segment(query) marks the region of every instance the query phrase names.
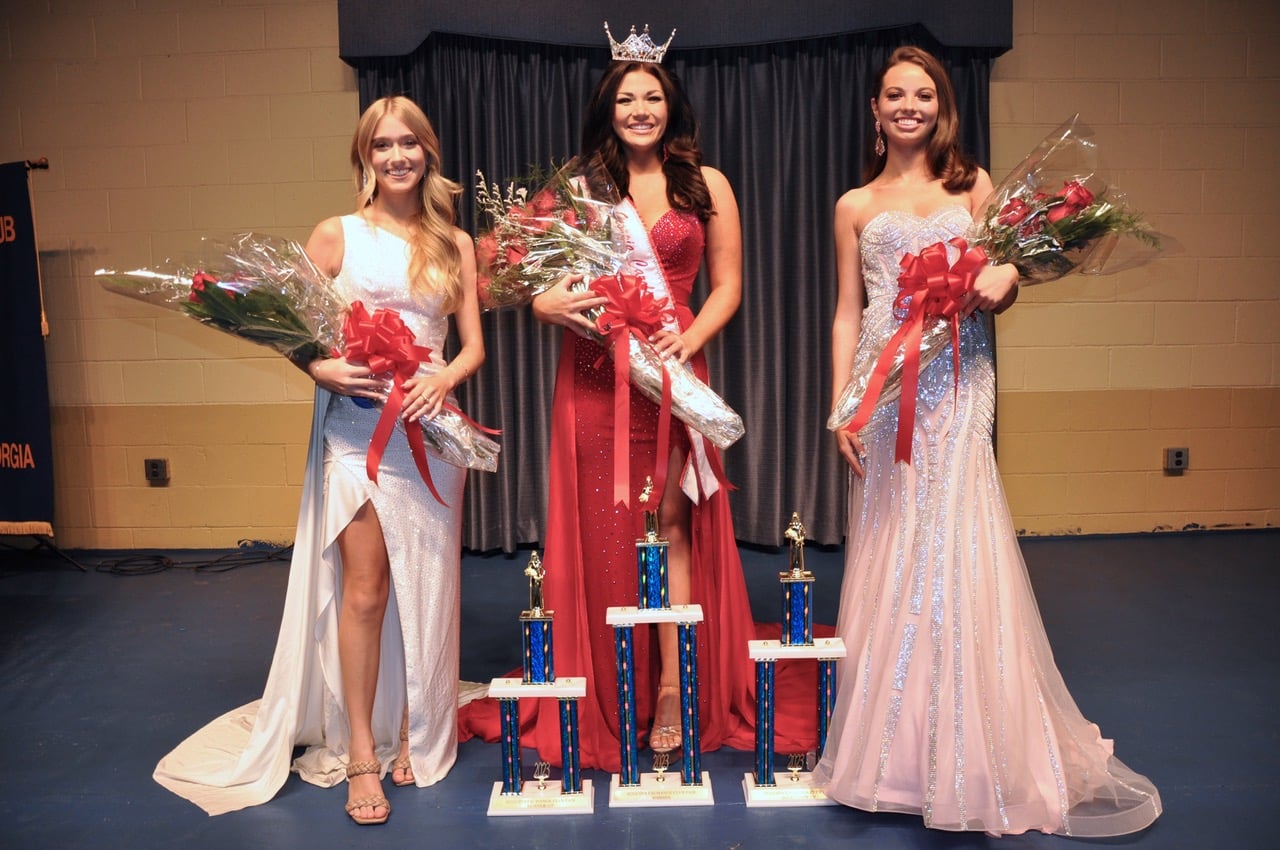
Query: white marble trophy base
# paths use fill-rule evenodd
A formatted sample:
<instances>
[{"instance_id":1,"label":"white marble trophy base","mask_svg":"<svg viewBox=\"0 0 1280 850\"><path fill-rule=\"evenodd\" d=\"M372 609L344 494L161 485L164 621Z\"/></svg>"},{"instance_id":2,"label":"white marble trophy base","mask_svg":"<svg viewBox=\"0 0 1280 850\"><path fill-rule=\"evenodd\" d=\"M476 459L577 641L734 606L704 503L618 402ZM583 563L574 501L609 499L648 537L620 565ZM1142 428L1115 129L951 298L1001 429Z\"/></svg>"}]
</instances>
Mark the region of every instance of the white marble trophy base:
<instances>
[{"instance_id":1,"label":"white marble trophy base","mask_svg":"<svg viewBox=\"0 0 1280 850\"><path fill-rule=\"evenodd\" d=\"M504 698L583 698L586 693L585 677L558 677L555 681L546 683L526 683L520 678L513 677L509 678L499 677L492 680L487 693L489 697L497 699Z\"/></svg>"},{"instance_id":2,"label":"white marble trophy base","mask_svg":"<svg viewBox=\"0 0 1280 850\"><path fill-rule=\"evenodd\" d=\"M503 794L501 780L493 784L487 816L518 816L572 814L593 814L593 787L591 779L583 779L581 793L564 793L558 781L544 783L541 788L537 782L524 782L520 794Z\"/></svg>"},{"instance_id":3,"label":"white marble trophy base","mask_svg":"<svg viewBox=\"0 0 1280 850\"><path fill-rule=\"evenodd\" d=\"M704 618L700 604L673 605L667 608L641 608L634 606L615 606L606 609L606 624L614 626L624 626L642 624L667 623L686 624L702 622Z\"/></svg>"},{"instance_id":4,"label":"white marble trophy base","mask_svg":"<svg viewBox=\"0 0 1280 850\"><path fill-rule=\"evenodd\" d=\"M838 805L827 797L824 789L814 785L812 773L806 771L793 774L788 771L779 771L775 776L777 785L771 786L757 786L753 772L744 774L743 785L746 807L786 807Z\"/></svg>"},{"instance_id":5,"label":"white marble trophy base","mask_svg":"<svg viewBox=\"0 0 1280 850\"><path fill-rule=\"evenodd\" d=\"M747 807L777 807L835 805L827 796L824 789L813 784L813 774L807 770L795 773L784 769L774 771L775 785L769 786L757 785L754 773L744 773L743 786ZM801 659L834 660L846 657L846 650L842 638L818 638L811 644L785 645L776 640L749 640L749 657L756 662L784 659Z\"/></svg>"},{"instance_id":6,"label":"white marble trophy base","mask_svg":"<svg viewBox=\"0 0 1280 850\"><path fill-rule=\"evenodd\" d=\"M591 780L583 779L581 793L566 793L562 791L559 780L552 782L523 781L520 794L502 794L503 781L494 782L487 814L493 816L572 814L592 814L594 799ZM520 678L500 678L492 679L487 695L492 698L583 698L586 692L585 677L559 677L552 683L526 683Z\"/></svg>"},{"instance_id":7,"label":"white marble trophy base","mask_svg":"<svg viewBox=\"0 0 1280 850\"><path fill-rule=\"evenodd\" d=\"M802 659L835 660L845 658L847 653L843 640L839 637L817 638L812 644L798 644L786 645L777 640L752 640L748 641L749 657L754 661L768 661L784 659Z\"/></svg>"},{"instance_id":8,"label":"white marble trophy base","mask_svg":"<svg viewBox=\"0 0 1280 850\"><path fill-rule=\"evenodd\" d=\"M625 786L620 785L620 776L615 774L611 778L609 804L611 808L640 807L668 807L709 806L714 804L710 775L705 771L701 772L702 785L682 785L680 771L676 769L663 773L641 773L639 785Z\"/></svg>"}]
</instances>

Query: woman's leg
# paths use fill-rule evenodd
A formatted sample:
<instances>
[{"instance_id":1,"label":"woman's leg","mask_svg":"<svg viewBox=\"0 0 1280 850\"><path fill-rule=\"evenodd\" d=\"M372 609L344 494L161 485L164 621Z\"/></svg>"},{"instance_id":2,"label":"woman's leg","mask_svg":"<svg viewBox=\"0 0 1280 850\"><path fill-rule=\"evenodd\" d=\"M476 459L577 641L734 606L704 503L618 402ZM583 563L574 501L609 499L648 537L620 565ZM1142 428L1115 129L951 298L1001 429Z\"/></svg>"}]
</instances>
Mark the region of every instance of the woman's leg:
<instances>
[{"instance_id":1,"label":"woman's leg","mask_svg":"<svg viewBox=\"0 0 1280 850\"><path fill-rule=\"evenodd\" d=\"M671 452L666 483L658 515L660 535L668 540L668 585L670 602L673 606L687 604L691 601L691 530L692 504L679 485L685 462L685 453L677 447ZM659 689L655 700L653 728L649 741L650 748L659 752L672 750L681 745L678 644L678 633L676 624L659 624L657 628L660 659Z\"/></svg>"},{"instance_id":2,"label":"woman's leg","mask_svg":"<svg viewBox=\"0 0 1280 850\"><path fill-rule=\"evenodd\" d=\"M372 728L372 712L379 667L381 631L389 595L390 581L389 560L379 520L372 502L366 501L337 539L342 561L342 594L338 622L339 654L350 736L349 762L376 761L375 744ZM349 801L382 796L379 774L373 773L349 777ZM350 811L354 818L376 819L386 815L390 808L383 804L364 805Z\"/></svg>"}]
</instances>

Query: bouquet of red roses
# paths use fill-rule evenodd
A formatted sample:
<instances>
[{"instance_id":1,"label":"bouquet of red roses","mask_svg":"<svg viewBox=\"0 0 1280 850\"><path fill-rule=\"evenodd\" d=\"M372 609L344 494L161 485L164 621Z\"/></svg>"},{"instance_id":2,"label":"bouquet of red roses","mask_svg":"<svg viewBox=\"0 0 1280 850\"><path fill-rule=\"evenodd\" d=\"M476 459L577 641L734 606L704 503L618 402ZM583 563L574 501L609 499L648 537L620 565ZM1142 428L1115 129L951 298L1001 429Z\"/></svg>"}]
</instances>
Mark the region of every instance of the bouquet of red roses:
<instances>
[{"instance_id":1,"label":"bouquet of red roses","mask_svg":"<svg viewBox=\"0 0 1280 850\"><path fill-rule=\"evenodd\" d=\"M673 322L663 298L650 298L643 274L634 271L635 243L642 239L627 237L628 217L638 218L629 204L622 204L610 185L590 176L604 173L600 166L575 160L558 169L534 191L510 185L504 191L478 174L477 205L490 221L490 228L476 239L478 290L483 310L525 305L568 273L584 276L574 288L591 289L611 302L587 313L596 324L595 339L615 353L622 346L627 353L617 369L621 378L723 450L738 440L744 433L741 417L687 367L680 367L659 357L647 340L649 335ZM647 267L657 268L656 258Z\"/></svg>"},{"instance_id":2,"label":"bouquet of red roses","mask_svg":"<svg viewBox=\"0 0 1280 850\"><path fill-rule=\"evenodd\" d=\"M1139 214L1127 207L1124 195L1097 171L1097 148L1089 128L1080 122L1078 114L1055 130L995 188L966 238L937 244L903 258L898 303L907 319L874 364L860 364L838 400L827 422L829 430L860 430L869 420L877 405L900 399L898 459L910 459L909 437L915 398L902 399L904 386L913 387L920 371L957 338L959 302L984 264L1014 264L1023 285L1051 282L1073 273L1105 274L1131 268L1157 255L1163 238L1148 228ZM952 350L958 366L958 346ZM957 259L949 260L948 247Z\"/></svg>"},{"instance_id":3,"label":"bouquet of red roses","mask_svg":"<svg viewBox=\"0 0 1280 850\"><path fill-rule=\"evenodd\" d=\"M102 269L94 273L106 290L184 313L205 324L265 346L300 364L333 354L327 340L338 339L347 305L328 279L317 270L300 246L287 240L254 234L238 234L225 243L208 241L220 260L213 263L170 262L158 267L120 272Z\"/></svg>"},{"instance_id":4,"label":"bouquet of red roses","mask_svg":"<svg viewBox=\"0 0 1280 850\"><path fill-rule=\"evenodd\" d=\"M593 198L576 166L572 163L556 170L548 179L536 174L525 182L542 184L536 191L512 183L504 189L486 181L482 172L477 172L477 209L488 218L492 226L476 239L477 285L481 310L523 306L572 271L589 280L616 272L624 265L624 255L614 247L611 214L615 202Z\"/></svg>"},{"instance_id":5,"label":"bouquet of red roses","mask_svg":"<svg viewBox=\"0 0 1280 850\"><path fill-rule=\"evenodd\" d=\"M981 247L990 264L1010 263L1017 267L1022 285L1053 281L1075 272L1090 274L1112 273L1150 259L1160 247L1162 238L1147 227L1141 215L1128 208L1124 194L1106 181L1096 168L1096 148L1089 130L1074 117L1048 137L993 191L969 236L970 244Z\"/></svg>"},{"instance_id":6,"label":"bouquet of red roses","mask_svg":"<svg viewBox=\"0 0 1280 850\"><path fill-rule=\"evenodd\" d=\"M354 335L369 322L353 321L353 311L367 317L358 301L349 305L326 274L317 269L300 245L293 241L263 234L242 233L225 242L209 241L217 259L207 262L169 262L157 267L120 271L101 269L94 274L106 290L185 314L218 330L268 347L301 365L320 357L335 357L353 352ZM486 434L491 433L448 404L435 418L419 420L426 449L451 465L495 472L500 446ZM399 319L395 311L375 310L374 317L385 325ZM374 362L361 347L361 362Z\"/></svg>"}]
</instances>

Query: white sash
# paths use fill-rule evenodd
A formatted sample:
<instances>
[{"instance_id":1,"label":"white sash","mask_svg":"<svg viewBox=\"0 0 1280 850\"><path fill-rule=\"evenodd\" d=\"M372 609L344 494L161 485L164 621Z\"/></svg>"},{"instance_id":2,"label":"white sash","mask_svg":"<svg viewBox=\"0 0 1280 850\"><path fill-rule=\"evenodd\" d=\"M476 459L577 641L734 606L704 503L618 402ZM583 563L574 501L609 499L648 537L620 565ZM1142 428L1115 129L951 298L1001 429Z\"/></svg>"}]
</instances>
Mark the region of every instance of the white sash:
<instances>
[{"instance_id":1,"label":"white sash","mask_svg":"<svg viewBox=\"0 0 1280 850\"><path fill-rule=\"evenodd\" d=\"M646 288L662 305L668 318L663 327L674 334L680 332L669 287L643 221L630 198L623 200L614 207L612 215L615 247L624 254L624 269L643 280ZM710 497L721 487L712 469L703 436L696 430L686 425L689 436L691 454L681 478L681 488L693 503L698 503L702 496Z\"/></svg>"}]
</instances>

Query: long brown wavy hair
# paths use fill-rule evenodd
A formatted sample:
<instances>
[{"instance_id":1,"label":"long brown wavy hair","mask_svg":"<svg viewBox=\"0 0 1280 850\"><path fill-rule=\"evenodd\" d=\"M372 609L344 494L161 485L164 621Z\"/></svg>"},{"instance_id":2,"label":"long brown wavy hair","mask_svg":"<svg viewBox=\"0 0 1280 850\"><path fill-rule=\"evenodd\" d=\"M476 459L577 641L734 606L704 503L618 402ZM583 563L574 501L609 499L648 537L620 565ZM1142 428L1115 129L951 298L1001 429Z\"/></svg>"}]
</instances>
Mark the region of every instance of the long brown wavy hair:
<instances>
[{"instance_id":1,"label":"long brown wavy hair","mask_svg":"<svg viewBox=\"0 0 1280 850\"><path fill-rule=\"evenodd\" d=\"M388 115L398 118L414 134L425 152L426 170L421 183L421 208L416 225L410 233L410 255L409 274L411 293L419 298L432 294L442 295L445 312L452 312L462 301L461 255L454 237L455 201L463 187L441 174L441 157L439 140L431 124L421 109L408 98L397 96L380 98L372 103L360 117L353 138L351 152L357 211L361 211L371 203L377 192L377 184L371 162L372 143L378 123Z\"/></svg>"},{"instance_id":2,"label":"long brown wavy hair","mask_svg":"<svg viewBox=\"0 0 1280 850\"><path fill-rule=\"evenodd\" d=\"M623 144L613 130L616 97L623 80L629 72L641 70L658 80L667 102L668 120L662 141L665 151L663 170L667 185L667 199L673 208L694 213L705 223L714 213L713 201L700 169L702 162L696 119L687 96L675 75L656 63L615 61L611 64L593 90L585 111L581 145L581 160L585 163L598 163L607 173L608 178L620 197L626 197L629 191L629 176ZM592 175L588 169L588 178L596 190L603 175Z\"/></svg>"},{"instance_id":3,"label":"long brown wavy hair","mask_svg":"<svg viewBox=\"0 0 1280 850\"><path fill-rule=\"evenodd\" d=\"M878 100L883 90L884 79L888 71L896 65L906 63L917 65L931 78L938 98L938 115L934 130L927 143L926 155L929 166L934 176L943 180L944 188L951 192L967 191L972 187L977 175L977 165L961 148L959 140L959 121L954 90L947 72L933 55L919 47L907 45L895 49L877 75L874 82L874 98ZM886 163L887 155L874 155L864 174L864 184L869 182L882 172Z\"/></svg>"}]
</instances>

